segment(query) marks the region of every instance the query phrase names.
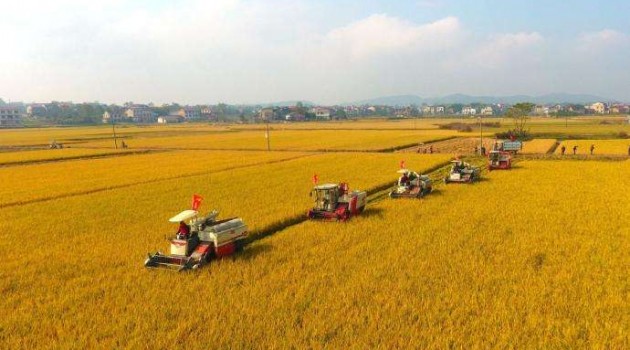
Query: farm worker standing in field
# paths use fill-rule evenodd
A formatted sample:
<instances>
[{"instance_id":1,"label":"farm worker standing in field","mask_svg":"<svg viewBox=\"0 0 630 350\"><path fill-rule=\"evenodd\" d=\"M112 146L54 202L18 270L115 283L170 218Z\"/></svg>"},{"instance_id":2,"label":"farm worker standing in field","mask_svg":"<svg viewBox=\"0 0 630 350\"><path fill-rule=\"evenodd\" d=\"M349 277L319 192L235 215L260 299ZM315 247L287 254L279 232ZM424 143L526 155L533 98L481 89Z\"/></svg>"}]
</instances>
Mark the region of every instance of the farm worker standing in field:
<instances>
[{"instance_id":1,"label":"farm worker standing in field","mask_svg":"<svg viewBox=\"0 0 630 350\"><path fill-rule=\"evenodd\" d=\"M177 233L177 238L180 239L186 239L188 236L190 232L190 228L188 226L184 221L180 221L179 229Z\"/></svg>"},{"instance_id":2,"label":"farm worker standing in field","mask_svg":"<svg viewBox=\"0 0 630 350\"><path fill-rule=\"evenodd\" d=\"M561 148L561 154L564 155L565 155L566 149L567 148L563 145Z\"/></svg>"},{"instance_id":3,"label":"farm worker standing in field","mask_svg":"<svg viewBox=\"0 0 630 350\"><path fill-rule=\"evenodd\" d=\"M595 147L593 143L590 147L590 153L592 156L595 148Z\"/></svg>"},{"instance_id":4,"label":"farm worker standing in field","mask_svg":"<svg viewBox=\"0 0 630 350\"><path fill-rule=\"evenodd\" d=\"M576 155L577 150L578 146L576 144L573 148L573 154Z\"/></svg>"},{"instance_id":5,"label":"farm worker standing in field","mask_svg":"<svg viewBox=\"0 0 630 350\"><path fill-rule=\"evenodd\" d=\"M429 153L432 154L434 153L433 145L431 145L429 149Z\"/></svg>"}]
</instances>

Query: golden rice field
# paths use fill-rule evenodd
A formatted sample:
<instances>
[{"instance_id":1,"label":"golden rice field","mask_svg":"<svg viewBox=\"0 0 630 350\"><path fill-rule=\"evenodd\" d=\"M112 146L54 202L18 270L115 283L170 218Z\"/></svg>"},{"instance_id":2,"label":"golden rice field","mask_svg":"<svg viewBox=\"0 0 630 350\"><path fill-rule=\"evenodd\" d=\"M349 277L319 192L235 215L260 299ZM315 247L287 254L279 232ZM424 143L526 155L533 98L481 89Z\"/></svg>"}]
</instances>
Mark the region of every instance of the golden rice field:
<instances>
[{"instance_id":1,"label":"golden rice field","mask_svg":"<svg viewBox=\"0 0 630 350\"><path fill-rule=\"evenodd\" d=\"M135 152L131 150L113 149L109 150L99 149L79 149L66 148L62 149L53 149L20 151L0 152L0 166L49 161L66 160L84 158L100 157L133 153Z\"/></svg>"},{"instance_id":2,"label":"golden rice field","mask_svg":"<svg viewBox=\"0 0 630 350\"><path fill-rule=\"evenodd\" d=\"M48 201L4 208L0 212L0 247L5 257L0 262L1 308L9 311L0 321L0 339L6 348L170 348L180 343L192 348L595 348L621 349L630 347L630 283L627 272L630 265L630 205L628 197L630 161L606 162L520 161L512 171L484 173L485 180L471 186L443 185L426 199L406 201L383 200L369 204L364 214L344 224L309 222L296 225L250 244L242 253L192 273L179 274L145 270L141 265L146 251L166 248L164 237L175 229L165 220L188 204L191 192L205 195L204 209L219 208L226 215L240 215L258 233L279 220L306 212L311 175L317 171L321 181L348 180L352 188L374 188L394 181L401 154L338 153L313 156L180 179L171 179ZM446 160L449 156L404 154L408 167L426 170Z\"/></svg>"},{"instance_id":3,"label":"golden rice field","mask_svg":"<svg viewBox=\"0 0 630 350\"><path fill-rule=\"evenodd\" d=\"M180 152L166 152L118 157L60 162L0 168L0 184L14 184L18 186L1 186L0 191L0 207L22 203L121 187L142 183L149 183L161 180L187 177L212 173L237 168L276 162L303 157L311 154L292 152L237 152L178 151Z\"/></svg>"},{"instance_id":4,"label":"golden rice field","mask_svg":"<svg viewBox=\"0 0 630 350\"><path fill-rule=\"evenodd\" d=\"M529 153L544 154L548 152L552 149L556 143L556 139L535 139L533 140L527 141L523 143L523 147L520 153Z\"/></svg>"},{"instance_id":5,"label":"golden rice field","mask_svg":"<svg viewBox=\"0 0 630 350\"><path fill-rule=\"evenodd\" d=\"M590 154L590 149L591 145L595 145L594 154L599 155L630 155L630 139L616 139L612 140L568 140L561 142L554 154L561 154L561 147L566 146L566 154L573 154L573 147L578 145L577 152L578 155L583 155Z\"/></svg>"},{"instance_id":6,"label":"golden rice field","mask_svg":"<svg viewBox=\"0 0 630 350\"><path fill-rule=\"evenodd\" d=\"M457 136L478 136L478 118L462 117L442 118L388 119L380 118L325 122L289 123L272 123L271 128L276 131L302 130L363 131L413 131L421 133L423 131L437 131L438 125L456 122L469 123L475 129L470 133L456 133ZM0 130L0 147L35 146L44 146L55 140L70 146L96 141L100 147L113 147L111 124L86 127L59 127L14 129ZM630 127L625 118L607 117L593 118L589 117L561 118L546 118L534 117L527 123L530 131L536 133L549 134L553 137L576 135L592 135L597 138L610 137L621 132L630 133ZM266 124L226 124L187 123L183 124L153 125L131 125L123 124L115 126L117 137L134 138L160 138L181 136L186 137L230 132L241 132L254 131L258 133L253 142L259 143L260 131L266 128ZM483 118L488 122L498 122L502 125L498 128L484 128L484 133L490 136L499 131L504 131L512 127L512 121L506 118Z\"/></svg>"},{"instance_id":7,"label":"golden rice field","mask_svg":"<svg viewBox=\"0 0 630 350\"><path fill-rule=\"evenodd\" d=\"M42 146L49 145L53 140L66 145L71 145L75 143L89 140L110 139L109 143L114 147L112 139L112 129L111 125L100 125L102 126L78 127L59 127L37 128L8 129L0 130L0 146L31 146L38 145ZM191 134L202 132L210 133L215 132L222 132L230 129L226 126L220 125L198 124L178 124L173 125L116 125L116 133L118 137L132 136L136 135L151 136L163 136L182 133Z\"/></svg>"},{"instance_id":8,"label":"golden rice field","mask_svg":"<svg viewBox=\"0 0 630 350\"><path fill-rule=\"evenodd\" d=\"M447 130L438 130L398 131L388 130L381 131L373 130L308 130L277 130L270 133L270 146L272 150L313 151L333 150L370 151L386 150L406 145L411 145L427 141L443 139L456 136L456 132ZM264 130L224 133L219 133L208 135L180 136L168 137L134 138L126 140L127 144L132 148L173 149L267 150L267 138ZM80 144L81 147L107 147L112 141L94 141Z\"/></svg>"}]
</instances>

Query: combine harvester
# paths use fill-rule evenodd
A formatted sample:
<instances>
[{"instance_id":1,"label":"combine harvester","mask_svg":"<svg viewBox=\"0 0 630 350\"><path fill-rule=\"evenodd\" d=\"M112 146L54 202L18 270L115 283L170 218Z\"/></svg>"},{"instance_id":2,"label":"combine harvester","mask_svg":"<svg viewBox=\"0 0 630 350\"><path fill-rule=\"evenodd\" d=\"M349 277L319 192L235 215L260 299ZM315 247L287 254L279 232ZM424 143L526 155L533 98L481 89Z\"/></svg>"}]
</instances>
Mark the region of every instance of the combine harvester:
<instances>
[{"instance_id":1,"label":"combine harvester","mask_svg":"<svg viewBox=\"0 0 630 350\"><path fill-rule=\"evenodd\" d=\"M146 268L167 268L179 271L199 268L214 258L220 258L230 255L243 248L247 234L247 227L241 218L231 218L217 221L218 211L214 210L205 217L199 217L197 211L202 197L195 196L193 200L193 209L185 210L168 220L181 225L176 237L170 239L170 254L164 254L160 252L149 254L144 264Z\"/></svg>"},{"instance_id":2,"label":"combine harvester","mask_svg":"<svg viewBox=\"0 0 630 350\"><path fill-rule=\"evenodd\" d=\"M468 163L464 162L460 160L453 160L451 168L449 174L444 179L445 184L452 183L471 183L477 180L480 175L479 168L473 166Z\"/></svg>"},{"instance_id":3,"label":"combine harvester","mask_svg":"<svg viewBox=\"0 0 630 350\"><path fill-rule=\"evenodd\" d=\"M315 194L315 205L312 209L308 211L307 215L309 219L317 220L338 221L345 221L355 215L359 214L364 210L367 200L367 192L355 190L351 192L347 183L317 185L317 176L312 177L315 185L310 194L311 198Z\"/></svg>"},{"instance_id":4,"label":"combine harvester","mask_svg":"<svg viewBox=\"0 0 630 350\"><path fill-rule=\"evenodd\" d=\"M432 182L428 175L420 175L416 172L404 168L398 170L397 173L401 175L397 183L389 194L390 198L420 198L432 192Z\"/></svg>"},{"instance_id":5,"label":"combine harvester","mask_svg":"<svg viewBox=\"0 0 630 350\"><path fill-rule=\"evenodd\" d=\"M512 156L510 152L497 150L491 150L488 155L488 171L497 170L507 170L511 169L511 164Z\"/></svg>"}]
</instances>

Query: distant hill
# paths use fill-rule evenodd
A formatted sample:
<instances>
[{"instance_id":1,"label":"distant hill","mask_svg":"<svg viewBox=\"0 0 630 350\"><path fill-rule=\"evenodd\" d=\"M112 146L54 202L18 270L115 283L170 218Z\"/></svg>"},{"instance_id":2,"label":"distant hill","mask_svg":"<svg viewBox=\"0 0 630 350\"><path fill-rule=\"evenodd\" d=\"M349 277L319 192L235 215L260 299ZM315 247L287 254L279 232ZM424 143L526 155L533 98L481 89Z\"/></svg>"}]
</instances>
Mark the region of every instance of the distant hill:
<instances>
[{"instance_id":1,"label":"distant hill","mask_svg":"<svg viewBox=\"0 0 630 350\"><path fill-rule=\"evenodd\" d=\"M414 95L398 95L396 96L392 96L380 97L358 101L351 103L347 103L350 105L365 105L367 104L374 105L405 106L412 105L414 104L419 105L425 102L424 98Z\"/></svg>"},{"instance_id":2,"label":"distant hill","mask_svg":"<svg viewBox=\"0 0 630 350\"><path fill-rule=\"evenodd\" d=\"M501 96L478 96L462 94L453 94L440 97L430 98L425 98L415 95L403 95L382 97L378 97L344 104L345 105L388 105L393 106L420 105L424 103L429 104L452 104L456 103L467 104L475 103L490 104L498 103L513 104L520 102L530 102L538 104L570 103L585 104L596 102L606 102L614 100L594 95L582 94L555 93L537 96L523 95Z\"/></svg>"}]
</instances>

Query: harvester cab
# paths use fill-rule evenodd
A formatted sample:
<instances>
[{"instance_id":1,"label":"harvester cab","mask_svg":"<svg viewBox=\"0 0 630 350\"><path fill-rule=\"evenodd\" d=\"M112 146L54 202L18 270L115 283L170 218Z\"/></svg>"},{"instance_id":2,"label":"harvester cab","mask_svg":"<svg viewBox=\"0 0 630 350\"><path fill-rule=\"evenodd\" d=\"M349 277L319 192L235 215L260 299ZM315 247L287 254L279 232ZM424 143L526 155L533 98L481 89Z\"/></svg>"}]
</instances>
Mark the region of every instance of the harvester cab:
<instances>
[{"instance_id":1,"label":"harvester cab","mask_svg":"<svg viewBox=\"0 0 630 350\"><path fill-rule=\"evenodd\" d=\"M467 163L460 160L451 161L452 165L449 173L444 179L444 183L470 183L477 180L479 176L479 169Z\"/></svg>"},{"instance_id":2,"label":"harvester cab","mask_svg":"<svg viewBox=\"0 0 630 350\"><path fill-rule=\"evenodd\" d=\"M406 169L400 169L396 172L401 175L389 195L392 198L420 198L429 193L432 192L432 182L428 175L419 175L417 172Z\"/></svg>"},{"instance_id":3,"label":"harvester cab","mask_svg":"<svg viewBox=\"0 0 630 350\"><path fill-rule=\"evenodd\" d=\"M315 203L313 208L307 214L310 219L318 219L344 221L350 218L351 216L356 215L363 211L367 201L367 195L365 191L350 191L347 183L331 184L316 185L312 190L310 194L314 199Z\"/></svg>"},{"instance_id":4,"label":"harvester cab","mask_svg":"<svg viewBox=\"0 0 630 350\"><path fill-rule=\"evenodd\" d=\"M170 254L164 254L160 252L149 254L144 265L149 268L165 268L174 269L179 271L198 268L209 262L213 258L220 258L232 254L241 249L244 245L247 234L247 227L241 218L233 218L216 221L219 212L215 210L203 217L199 217L197 210L185 210L169 219L173 223L186 223L190 231L186 234L178 233L176 237L170 239Z\"/></svg>"},{"instance_id":5,"label":"harvester cab","mask_svg":"<svg viewBox=\"0 0 630 350\"><path fill-rule=\"evenodd\" d=\"M511 169L511 162L512 156L510 152L497 150L492 150L494 151L489 152L488 159L488 170L501 169L506 170Z\"/></svg>"}]
</instances>

